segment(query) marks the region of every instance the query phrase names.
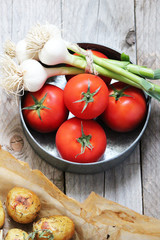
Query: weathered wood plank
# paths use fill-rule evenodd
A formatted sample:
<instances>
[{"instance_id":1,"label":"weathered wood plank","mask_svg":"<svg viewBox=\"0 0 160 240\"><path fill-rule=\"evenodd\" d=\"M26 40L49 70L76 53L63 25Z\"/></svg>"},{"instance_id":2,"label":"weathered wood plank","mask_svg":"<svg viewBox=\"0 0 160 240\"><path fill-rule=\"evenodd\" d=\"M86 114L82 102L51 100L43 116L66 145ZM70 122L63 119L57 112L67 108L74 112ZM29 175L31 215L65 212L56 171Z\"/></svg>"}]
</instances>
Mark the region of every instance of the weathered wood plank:
<instances>
[{"instance_id":1,"label":"weathered wood plank","mask_svg":"<svg viewBox=\"0 0 160 240\"><path fill-rule=\"evenodd\" d=\"M93 1L85 0L87 1L79 0L78 1L70 0L71 1L62 0L62 23L63 35L66 40L73 42L91 42L91 39L95 44L97 41L97 18L99 6L99 0L91 0Z\"/></svg>"},{"instance_id":2,"label":"weathered wood plank","mask_svg":"<svg viewBox=\"0 0 160 240\"><path fill-rule=\"evenodd\" d=\"M93 191L97 193L102 196L103 196L104 192L104 173L92 174L88 175L78 174L69 173L65 173L65 174L66 194L69 196L74 198L81 202L83 202L88 196L91 192L92 191Z\"/></svg>"},{"instance_id":3,"label":"weathered wood plank","mask_svg":"<svg viewBox=\"0 0 160 240\"><path fill-rule=\"evenodd\" d=\"M135 63L136 59L136 52L134 34L134 1L121 1L121 4L117 4L117 1L104 1L85 1L85 3L81 1L67 3L66 1L63 1L63 13L62 13L64 24L64 28L67 28L71 35L68 33L64 36L69 40L77 42L93 42L108 46L122 52L123 51L127 52ZM126 161L117 167L107 171L105 173L95 174L87 176L83 175L66 174L66 193L82 201L92 190L112 200L119 202L140 212L142 211L141 186L140 164L139 151L139 147L137 147L132 156ZM129 44L125 41L129 33L131 33L127 40ZM66 17L70 15L69 19ZM73 17L76 16L76 19Z\"/></svg>"},{"instance_id":4,"label":"weathered wood plank","mask_svg":"<svg viewBox=\"0 0 160 240\"><path fill-rule=\"evenodd\" d=\"M57 1L47 0L49 1L43 0L34 0L36 1L28 0L27 1L23 0L21 1L15 0L13 2L13 18L12 22L13 26L12 30L13 34L12 39L15 41L17 41L24 37L30 28L31 27L37 23L44 24L47 22L54 24L60 27L61 25L61 1Z\"/></svg>"},{"instance_id":5,"label":"weathered wood plank","mask_svg":"<svg viewBox=\"0 0 160 240\"><path fill-rule=\"evenodd\" d=\"M62 0L62 15L63 37L67 40L73 42L91 42L96 43L98 35L97 34L97 18L99 6L99 1L81 1L83 0L77 1L72 0L70 1L66 1ZM97 174L91 175L82 175L66 173L65 176L66 190L66 194L73 197L78 200L83 201L89 195L91 191L95 191L101 195L103 195L104 183L104 173Z\"/></svg>"},{"instance_id":6,"label":"weathered wood plank","mask_svg":"<svg viewBox=\"0 0 160 240\"><path fill-rule=\"evenodd\" d=\"M10 0L6 1L4 0L0 0L1 7L0 8L0 14L1 18L0 25L0 52L2 52L3 48L3 44L5 39L9 37L11 33L12 23L12 1Z\"/></svg>"},{"instance_id":7,"label":"weathered wood plank","mask_svg":"<svg viewBox=\"0 0 160 240\"><path fill-rule=\"evenodd\" d=\"M108 46L121 52L126 52L130 56L132 61L136 62L135 31L134 1L123 1L119 4L115 1L101 1L100 4L99 10L98 29L99 33L98 38L98 42ZM141 186L140 161L139 145L134 151L130 157L121 164L114 168L106 171L105 176L105 197L120 203L137 211L141 213L142 211Z\"/></svg>"},{"instance_id":8,"label":"weathered wood plank","mask_svg":"<svg viewBox=\"0 0 160 240\"><path fill-rule=\"evenodd\" d=\"M142 213L142 200L141 193L142 195L141 182L141 177L140 160L139 153L140 155L139 146L136 147L136 148L128 159L127 159L122 163L118 165L114 168L107 171L106 170L105 179L105 197L119 203L132 209L137 212Z\"/></svg>"},{"instance_id":9,"label":"weathered wood plank","mask_svg":"<svg viewBox=\"0 0 160 240\"><path fill-rule=\"evenodd\" d=\"M56 170L58 169L53 168L39 157L32 149L28 143L23 133L20 122L18 110L18 106L14 100L14 99L7 95L1 91L0 102L1 102L0 109L0 126L1 130L0 139L0 143L10 150L14 156L29 163L32 168L38 168L51 180L62 190L64 190L64 183L63 172ZM22 0L22 1L15 0L13 1L1 1L1 17L2 15L4 20L0 23L4 25L1 28L1 36L3 36L4 34L3 41L7 39L12 39L12 41L16 42L24 38L30 27L35 24L39 23L43 24L47 22L54 23L60 26L61 16L61 7L60 1L53 1L51 0L47 1L43 0L29 1ZM9 7L10 11L7 12L7 4ZM6 28L3 27L6 26Z\"/></svg>"},{"instance_id":10,"label":"weathered wood plank","mask_svg":"<svg viewBox=\"0 0 160 240\"><path fill-rule=\"evenodd\" d=\"M142 165L143 187L143 194L144 210L144 214L160 218L160 184L159 186L160 178L160 155L159 151L160 135L160 120L160 109L159 104L156 100L152 100L152 106L151 115L148 126L142 139L142 154L141 152L142 160ZM137 37L137 48L138 64L145 65L154 69L159 68L160 64L160 31L159 27L160 17L160 1L149 1L141 0L136 2L136 15Z\"/></svg>"},{"instance_id":11,"label":"weathered wood plank","mask_svg":"<svg viewBox=\"0 0 160 240\"><path fill-rule=\"evenodd\" d=\"M135 29L134 8L134 0L128 1L121 1L120 4L117 0L112 1L100 0L99 8L99 12L97 18L96 26L98 34L97 41L100 44L105 45L116 50L120 52L125 52L129 55L130 55L132 61L135 62L136 58L135 36Z\"/></svg>"},{"instance_id":12,"label":"weathered wood plank","mask_svg":"<svg viewBox=\"0 0 160 240\"><path fill-rule=\"evenodd\" d=\"M21 0L23 1L15 0L0 0L1 7L0 12L1 19L0 26L0 51L4 40L10 38L16 42L25 36L26 33L32 24L49 22L57 24L59 27L62 24L64 38L73 42L92 42L102 44L120 51L124 51L131 56L131 60L136 61L136 47L134 43L134 29L135 25L134 12L134 2L135 2L136 20L137 52L138 63L144 65L151 67L159 67L160 53L160 49L159 45L160 39L160 32L159 28L160 14L158 10L160 7L160 1L147 1L143 0L135 1L121 1L120 5L117 1L102 0L84 1L80 0L76 1L54 0ZM160 189L159 184L160 180L159 173L160 168L158 148L160 139L159 128L159 105L156 101L152 101L152 110L149 124L142 140L142 150L139 145L130 157L118 166L104 173L89 175L82 175L66 173L65 175L66 187L66 194L83 202L92 190L112 200L116 201L141 213L142 209L141 187L143 187L144 214L160 217L160 203L158 200L160 197ZM0 89L0 144L4 145L10 151L18 158L27 162L34 168L38 168L62 190L64 181L63 173L53 168L48 164L41 160L38 155L34 152L28 143L23 133L20 123L18 111L18 107L11 97L7 95ZM142 157L142 168L143 186L141 184L140 154Z\"/></svg>"}]
</instances>

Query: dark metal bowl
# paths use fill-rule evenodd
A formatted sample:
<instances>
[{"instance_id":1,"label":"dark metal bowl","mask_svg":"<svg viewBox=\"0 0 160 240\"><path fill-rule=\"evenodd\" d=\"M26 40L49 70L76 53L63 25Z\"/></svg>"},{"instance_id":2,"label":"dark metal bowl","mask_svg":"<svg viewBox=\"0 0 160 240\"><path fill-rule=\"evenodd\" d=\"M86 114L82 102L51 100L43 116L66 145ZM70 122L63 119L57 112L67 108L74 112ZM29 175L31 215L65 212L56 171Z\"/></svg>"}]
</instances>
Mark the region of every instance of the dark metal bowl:
<instances>
[{"instance_id":1,"label":"dark metal bowl","mask_svg":"<svg viewBox=\"0 0 160 240\"><path fill-rule=\"evenodd\" d=\"M149 119L151 108L151 98L146 96L147 102L147 114L145 119L143 123L135 130L131 132L127 133L118 133L113 131L108 128L103 126L105 130L107 138L107 146L104 154L101 159L97 162L91 163L78 163L70 162L61 158L57 151L55 144L55 133L43 134L37 132L28 127L25 122L23 116L21 108L22 100L23 102L23 97L20 98L19 110L22 126L25 134L29 142L34 149L42 158L53 166L63 171L78 173L88 174L93 173L100 172L112 167L121 162L129 156L137 145L145 130ZM109 57L107 58L120 60L120 53L114 50L101 45L94 44L88 43L79 43L80 46L85 49L90 49L99 51L103 53ZM65 76L54 77L54 83L56 85L63 89L66 83ZM53 82L53 78L49 80L51 84Z\"/></svg>"}]
</instances>

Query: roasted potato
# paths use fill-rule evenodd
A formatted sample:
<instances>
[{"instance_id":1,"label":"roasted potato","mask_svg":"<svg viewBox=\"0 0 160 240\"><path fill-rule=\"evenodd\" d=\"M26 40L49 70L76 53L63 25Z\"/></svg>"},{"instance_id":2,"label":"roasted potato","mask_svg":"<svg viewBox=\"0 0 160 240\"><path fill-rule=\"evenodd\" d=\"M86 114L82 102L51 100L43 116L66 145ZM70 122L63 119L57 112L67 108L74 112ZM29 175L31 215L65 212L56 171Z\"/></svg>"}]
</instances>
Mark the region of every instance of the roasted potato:
<instances>
[{"instance_id":1,"label":"roasted potato","mask_svg":"<svg viewBox=\"0 0 160 240\"><path fill-rule=\"evenodd\" d=\"M73 221L68 217L66 216L57 215L49 217L45 218L42 218L35 223L33 225L33 231L42 230L46 229L51 231L53 233L54 239L55 240L67 240L71 239L74 234L75 229ZM46 238L44 237L50 234L46 232L43 237L41 239L39 236L41 233L41 231L37 234L37 235L36 239L41 240L45 240Z\"/></svg>"},{"instance_id":2,"label":"roasted potato","mask_svg":"<svg viewBox=\"0 0 160 240\"><path fill-rule=\"evenodd\" d=\"M7 233L5 239L6 240L23 240L27 238L28 236L28 234L24 231L20 229L14 228L12 229L10 229Z\"/></svg>"},{"instance_id":3,"label":"roasted potato","mask_svg":"<svg viewBox=\"0 0 160 240\"><path fill-rule=\"evenodd\" d=\"M15 221L19 223L26 224L32 222L36 218L41 207L40 201L37 195L33 192L25 188L19 187L14 187L14 188L10 190L7 196L6 206L9 216Z\"/></svg>"},{"instance_id":4,"label":"roasted potato","mask_svg":"<svg viewBox=\"0 0 160 240\"><path fill-rule=\"evenodd\" d=\"M0 227L1 229L3 225L5 220L5 215L2 203L0 200Z\"/></svg>"}]
</instances>

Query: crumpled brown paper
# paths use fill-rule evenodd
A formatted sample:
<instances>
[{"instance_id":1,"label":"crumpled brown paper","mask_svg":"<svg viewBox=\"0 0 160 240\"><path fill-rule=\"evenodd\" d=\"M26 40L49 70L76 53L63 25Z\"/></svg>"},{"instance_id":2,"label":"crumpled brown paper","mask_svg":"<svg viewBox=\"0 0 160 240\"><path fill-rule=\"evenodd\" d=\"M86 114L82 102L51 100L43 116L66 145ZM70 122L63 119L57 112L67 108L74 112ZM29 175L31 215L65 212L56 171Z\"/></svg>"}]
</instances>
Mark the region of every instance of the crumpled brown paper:
<instances>
[{"instance_id":1,"label":"crumpled brown paper","mask_svg":"<svg viewBox=\"0 0 160 240\"><path fill-rule=\"evenodd\" d=\"M76 240L119 240L160 240L160 220L153 218L141 215L129 209L114 202L106 200L106 199L92 192L88 198L82 203L68 197L62 192L38 170L33 170L25 163L16 159L8 152L0 148L0 198L4 205L5 206L6 197L8 192L12 187L17 186L25 187L35 192L39 197L41 201L42 207L38 218L49 216L56 214L66 215L72 219L75 223L76 231L73 239ZM32 224L22 225L14 222L6 213L4 228L4 236L9 228L17 227L29 232L32 231Z\"/></svg>"}]
</instances>

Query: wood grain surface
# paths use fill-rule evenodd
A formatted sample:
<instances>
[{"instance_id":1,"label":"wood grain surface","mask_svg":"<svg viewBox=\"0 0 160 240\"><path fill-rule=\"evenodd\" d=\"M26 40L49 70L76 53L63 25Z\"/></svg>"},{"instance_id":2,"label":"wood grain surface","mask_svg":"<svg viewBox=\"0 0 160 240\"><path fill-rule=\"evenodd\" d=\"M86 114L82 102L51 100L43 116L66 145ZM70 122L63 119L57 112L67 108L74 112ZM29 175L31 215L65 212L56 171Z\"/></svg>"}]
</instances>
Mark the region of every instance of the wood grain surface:
<instances>
[{"instance_id":1,"label":"wood grain surface","mask_svg":"<svg viewBox=\"0 0 160 240\"><path fill-rule=\"evenodd\" d=\"M125 52L130 55L132 61L149 67L158 68L160 60L160 31L159 27L160 17L160 1L152 0L117 0L59 0L0 0L0 50L3 51L3 45L6 39L12 39L15 43L19 40L23 39L30 28L34 24L39 23L43 24L47 22L54 24L62 29L63 38L72 42L83 42L98 43L114 49L121 52ZM54 168L43 160L37 155L29 144L23 132L20 121L17 102L15 98L5 93L4 90L0 89L0 144L6 149L19 159L29 163L32 168L38 168L56 185L69 196L82 201L93 191L109 199L124 205L140 213L144 213L148 215L160 218L160 173L160 155L159 151L160 135L160 110L159 103L153 100L150 120L141 142L130 156L124 162L113 168L101 173L86 175L63 172Z\"/></svg>"},{"instance_id":2,"label":"wood grain surface","mask_svg":"<svg viewBox=\"0 0 160 240\"><path fill-rule=\"evenodd\" d=\"M142 139L141 150L142 172L143 205L145 214L153 216L160 216L160 184L159 186L160 178L160 154L159 150L160 138L160 124L159 120L160 114L160 106L158 101L152 100L152 109L149 123L144 135ZM145 1L141 0L136 2L136 15L137 37L137 56L138 64L149 66L155 69L160 67L160 30L158 26L159 25L160 17L159 6L160 8L160 1ZM158 80L156 84L159 84Z\"/></svg>"}]
</instances>

